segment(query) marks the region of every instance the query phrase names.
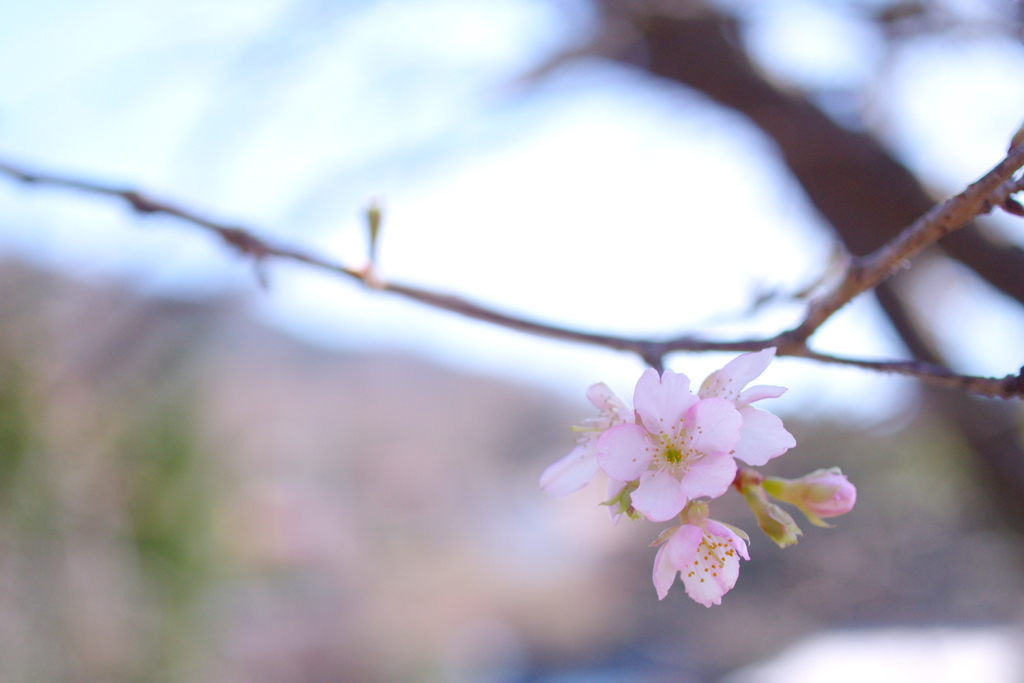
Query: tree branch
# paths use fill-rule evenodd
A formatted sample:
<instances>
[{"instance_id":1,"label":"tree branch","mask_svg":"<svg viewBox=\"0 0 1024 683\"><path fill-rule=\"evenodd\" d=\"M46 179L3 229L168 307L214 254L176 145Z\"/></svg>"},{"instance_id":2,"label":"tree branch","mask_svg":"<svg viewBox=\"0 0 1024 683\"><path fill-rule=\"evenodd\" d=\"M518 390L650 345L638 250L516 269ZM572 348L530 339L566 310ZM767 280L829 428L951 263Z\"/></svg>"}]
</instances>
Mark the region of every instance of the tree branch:
<instances>
[{"instance_id":1,"label":"tree branch","mask_svg":"<svg viewBox=\"0 0 1024 683\"><path fill-rule=\"evenodd\" d=\"M789 333L797 341L805 341L835 312L859 294L880 284L928 246L965 225L982 213L988 213L995 206L1003 204L1012 192L1019 191L1019 182L1012 180L1012 175L1024 165L1024 145L1019 145L991 171L961 193L933 207L889 242L865 257L854 257L842 282L830 293L813 302L804 321Z\"/></svg>"},{"instance_id":2,"label":"tree branch","mask_svg":"<svg viewBox=\"0 0 1024 683\"><path fill-rule=\"evenodd\" d=\"M388 292L436 308L529 334L635 353L654 368L662 369L665 355L679 351L751 352L775 346L779 356L790 356L914 377L931 385L954 388L982 396L1007 398L1024 396L1024 372L1001 379L958 375L943 366L918 361L874 361L848 358L813 352L796 332L812 324L814 329L854 296L882 282L899 263L917 253L925 245L970 220L977 213L1004 201L1008 195L1006 181L1016 168L1024 164L1024 146L1019 148L987 175L963 193L932 210L893 241L866 258L833 292L812 306L802 326L771 338L730 341L709 341L690 334L663 340L597 334L510 315L453 295L436 292L419 287L382 280L370 266L358 269L294 248L268 242L247 229L214 221L197 213L129 189L57 175L28 171L20 166L0 160L0 173L26 183L62 187L82 192L121 198L140 214L168 214L213 233L238 251L255 259L277 258L295 261L356 280L370 289Z\"/></svg>"},{"instance_id":3,"label":"tree branch","mask_svg":"<svg viewBox=\"0 0 1024 683\"><path fill-rule=\"evenodd\" d=\"M872 136L841 127L800 94L775 86L754 66L742 48L737 20L696 1L700 12L678 13L659 0L601 0L606 10L605 27L620 38L604 43L621 45L615 59L639 65L649 73L700 91L721 104L746 116L776 142L784 162L819 212L833 225L849 252L862 257L878 248L936 204L910 171L885 150ZM968 225L938 242L938 247L970 267L993 286L1024 305L1024 249L994 242L974 225ZM633 43L626 42L623 24L633 28ZM597 53L607 52L606 44Z\"/></svg>"}]
</instances>

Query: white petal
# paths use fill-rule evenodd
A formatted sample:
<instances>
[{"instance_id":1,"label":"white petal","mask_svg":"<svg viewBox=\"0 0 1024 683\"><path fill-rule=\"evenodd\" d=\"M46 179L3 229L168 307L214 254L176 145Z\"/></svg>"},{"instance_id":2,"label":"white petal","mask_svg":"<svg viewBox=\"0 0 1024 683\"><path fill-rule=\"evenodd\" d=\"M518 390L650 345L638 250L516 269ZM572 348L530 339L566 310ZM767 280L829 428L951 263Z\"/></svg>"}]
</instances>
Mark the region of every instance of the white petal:
<instances>
[{"instance_id":1,"label":"white petal","mask_svg":"<svg viewBox=\"0 0 1024 683\"><path fill-rule=\"evenodd\" d=\"M776 349L772 347L753 353L749 353L741 355L727 363L724 367L710 375L701 386L699 393L700 399L715 396L731 401L736 401L744 387L750 382L762 374L774 357Z\"/></svg>"},{"instance_id":2,"label":"white petal","mask_svg":"<svg viewBox=\"0 0 1024 683\"><path fill-rule=\"evenodd\" d=\"M675 580L677 572L676 568L672 566L667 553L667 545L663 544L657 552L654 564L653 577L653 582L655 586L660 600L664 599Z\"/></svg>"},{"instance_id":3,"label":"white petal","mask_svg":"<svg viewBox=\"0 0 1024 683\"><path fill-rule=\"evenodd\" d=\"M737 468L735 461L730 454L710 454L703 457L692 464L681 480L680 487L683 494L690 499L701 497L717 498L724 494L735 479Z\"/></svg>"},{"instance_id":4,"label":"white petal","mask_svg":"<svg viewBox=\"0 0 1024 683\"><path fill-rule=\"evenodd\" d=\"M715 578L722 589L723 594L735 586L739 573L740 555L737 549L730 547L730 539L709 534L705 536L705 544L711 543L715 547L716 555L724 563L720 565L720 571L714 573L719 574Z\"/></svg>"},{"instance_id":5,"label":"white petal","mask_svg":"<svg viewBox=\"0 0 1024 683\"><path fill-rule=\"evenodd\" d=\"M609 415L613 415L625 421L631 421L631 411L620 398L616 396L612 390L604 383L597 383L588 388L587 393L587 397L591 403L605 414Z\"/></svg>"},{"instance_id":6,"label":"white petal","mask_svg":"<svg viewBox=\"0 0 1024 683\"><path fill-rule=\"evenodd\" d=\"M720 604L722 596L735 585L739 569L739 560L735 551L724 542L726 539L705 535L703 541L699 547L696 557L686 570L680 570L687 594L699 603L709 607L713 604Z\"/></svg>"},{"instance_id":7,"label":"white petal","mask_svg":"<svg viewBox=\"0 0 1024 683\"><path fill-rule=\"evenodd\" d=\"M734 456L753 466L761 466L796 445L795 439L784 427L780 418L766 411L749 406L745 406L739 410L743 420L739 441L734 448Z\"/></svg>"},{"instance_id":8,"label":"white petal","mask_svg":"<svg viewBox=\"0 0 1024 683\"><path fill-rule=\"evenodd\" d=\"M648 467L655 454L655 448L649 440L647 431L643 427L633 424L621 424L609 428L597 441L597 462L610 478L621 481L631 481L637 479Z\"/></svg>"},{"instance_id":9,"label":"white petal","mask_svg":"<svg viewBox=\"0 0 1024 683\"><path fill-rule=\"evenodd\" d=\"M776 398L784 394L788 389L784 387L769 385L756 385L742 391L737 401L737 408L763 399Z\"/></svg>"},{"instance_id":10,"label":"white petal","mask_svg":"<svg viewBox=\"0 0 1024 683\"><path fill-rule=\"evenodd\" d=\"M732 403L724 399L712 397L698 401L685 413L685 424L688 442L688 447L701 453L728 453L740 439L740 430L743 423L743 419Z\"/></svg>"},{"instance_id":11,"label":"white petal","mask_svg":"<svg viewBox=\"0 0 1024 683\"><path fill-rule=\"evenodd\" d=\"M591 439L579 444L568 454L546 468L540 477L540 486L543 491L557 498L563 498L581 489L591 481L599 470L595 440Z\"/></svg>"},{"instance_id":12,"label":"white petal","mask_svg":"<svg viewBox=\"0 0 1024 683\"><path fill-rule=\"evenodd\" d=\"M634 394L634 406L645 427L655 436L666 434L673 436L679 433L685 412L698 400L689 390L690 381L686 375L666 370L660 379L656 370L649 368L642 375L636 386Z\"/></svg>"},{"instance_id":13,"label":"white petal","mask_svg":"<svg viewBox=\"0 0 1024 683\"><path fill-rule=\"evenodd\" d=\"M667 521L680 513L687 502L687 498L680 489L680 483L673 475L664 470L646 472L640 479L639 487L631 495L633 507L652 521L657 522Z\"/></svg>"},{"instance_id":14,"label":"white petal","mask_svg":"<svg viewBox=\"0 0 1024 683\"><path fill-rule=\"evenodd\" d=\"M701 578L688 577L683 579L684 585L688 596L695 601L709 608L713 605L717 605L721 604L721 598L725 591L722 590L720 585L715 581L708 580ZM686 577L688 573L683 572L683 576Z\"/></svg>"}]
</instances>

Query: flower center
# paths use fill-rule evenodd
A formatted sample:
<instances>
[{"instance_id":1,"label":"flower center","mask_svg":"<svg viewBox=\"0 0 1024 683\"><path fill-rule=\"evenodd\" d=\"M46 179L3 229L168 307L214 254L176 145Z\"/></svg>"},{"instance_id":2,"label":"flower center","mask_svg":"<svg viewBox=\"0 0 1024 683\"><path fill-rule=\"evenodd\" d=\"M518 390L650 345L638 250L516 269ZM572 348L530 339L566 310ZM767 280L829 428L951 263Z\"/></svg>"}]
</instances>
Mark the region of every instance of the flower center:
<instances>
[{"instance_id":1,"label":"flower center","mask_svg":"<svg viewBox=\"0 0 1024 683\"><path fill-rule=\"evenodd\" d=\"M669 443L666 447L662 455L668 463L675 464L679 464L683 458L683 454L676 445Z\"/></svg>"}]
</instances>

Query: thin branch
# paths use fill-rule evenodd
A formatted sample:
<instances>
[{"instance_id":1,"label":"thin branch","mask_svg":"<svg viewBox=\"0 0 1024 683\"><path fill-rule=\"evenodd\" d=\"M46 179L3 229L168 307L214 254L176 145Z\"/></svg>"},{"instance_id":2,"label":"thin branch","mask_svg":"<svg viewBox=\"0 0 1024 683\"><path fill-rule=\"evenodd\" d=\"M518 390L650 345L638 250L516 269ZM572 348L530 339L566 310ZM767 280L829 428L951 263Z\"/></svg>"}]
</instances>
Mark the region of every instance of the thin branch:
<instances>
[{"instance_id":1,"label":"thin branch","mask_svg":"<svg viewBox=\"0 0 1024 683\"><path fill-rule=\"evenodd\" d=\"M635 353L651 366L661 370L665 355L679 351L702 352L750 352L776 346L778 356L801 357L825 363L857 367L914 377L928 384L959 389L983 396L1008 398L1024 396L1024 374L998 379L958 375L941 366L913 361L872 361L833 356L812 351L794 330L771 338L730 341L709 341L689 334L662 340L596 334L571 328L543 323L500 312L457 296L435 292L415 286L383 281L370 267L358 269L297 249L270 243L244 228L214 221L189 210L152 198L137 191L55 175L31 172L8 162L0 161L0 172L26 183L63 187L87 193L119 197L140 213L170 215L214 233L232 247L260 262L270 257L295 261L356 280L370 289L389 292L429 306L529 334ZM971 206L975 212L989 209L1005 200L1014 189L1004 184L1016 168L1024 163L1024 149L1022 145L991 173L962 194L923 217L891 243L865 259L852 277L849 273L843 285L820 302L813 304L807 320L816 320L829 305L836 305L829 315L855 295L874 285L862 286L866 277L877 277L877 284L886 278L893 262L901 262L938 237L970 220L975 213L958 223Z\"/></svg>"},{"instance_id":2,"label":"thin branch","mask_svg":"<svg viewBox=\"0 0 1024 683\"><path fill-rule=\"evenodd\" d=\"M859 294L875 287L901 268L926 247L967 224L980 214L989 212L993 207L1004 203L1018 185L1010 179L1024 164L1024 145L1019 145L990 172L959 194L933 207L893 239L871 254L853 259L842 282L828 294L812 302L805 320L787 334L796 341L804 342L835 312Z\"/></svg>"},{"instance_id":3,"label":"thin branch","mask_svg":"<svg viewBox=\"0 0 1024 683\"><path fill-rule=\"evenodd\" d=\"M808 350L798 356L821 362L853 366L887 373L913 377L929 385L960 390L977 395L992 398L1011 398L1024 396L1024 367L1019 375L1009 375L1003 378L993 378L959 375L942 366L919 361L874 361L848 358L819 353Z\"/></svg>"}]
</instances>

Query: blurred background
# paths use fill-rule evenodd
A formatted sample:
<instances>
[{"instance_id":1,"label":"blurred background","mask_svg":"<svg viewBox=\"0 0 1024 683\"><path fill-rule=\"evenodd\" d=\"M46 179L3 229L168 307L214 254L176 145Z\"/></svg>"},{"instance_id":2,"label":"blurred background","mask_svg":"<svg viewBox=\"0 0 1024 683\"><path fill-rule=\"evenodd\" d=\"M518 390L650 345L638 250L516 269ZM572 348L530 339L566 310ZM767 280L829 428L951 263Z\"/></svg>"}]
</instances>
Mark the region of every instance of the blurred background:
<instances>
[{"instance_id":1,"label":"blurred background","mask_svg":"<svg viewBox=\"0 0 1024 683\"><path fill-rule=\"evenodd\" d=\"M541 469L573 447L569 426L592 414L584 389L603 380L627 398L643 364L626 354L527 337L407 303L289 264L267 263L265 290L250 264L207 236L170 218L136 216L118 202L0 179L0 681L299 683L422 681L586 683L949 680L1007 683L1024 681L1024 468L1020 405L924 389L909 381L782 358L763 377L791 390L774 403L799 445L764 471L789 477L837 464L859 488L858 507L828 531L807 526L801 543L782 552L763 536L737 495L714 502L712 514L752 532L751 560L721 606L709 610L687 599L680 584L660 603L650 580L655 524L608 525L600 483L560 502L536 489ZM135 188L356 266L365 262L364 208L375 199L385 207L379 262L384 277L452 292L530 318L593 330L656 337L697 330L715 340L774 333L800 320L807 296L842 253L869 253L941 198L958 191L997 163L1024 115L1024 10L1019 2L842 0L180 0L13 0L0 4L0 160ZM974 374L1005 376L1024 365L1024 222L996 214L949 237L884 286L840 312L811 341L816 349L865 357L918 357ZM728 357L677 353L668 364L698 381Z\"/></svg>"}]
</instances>

